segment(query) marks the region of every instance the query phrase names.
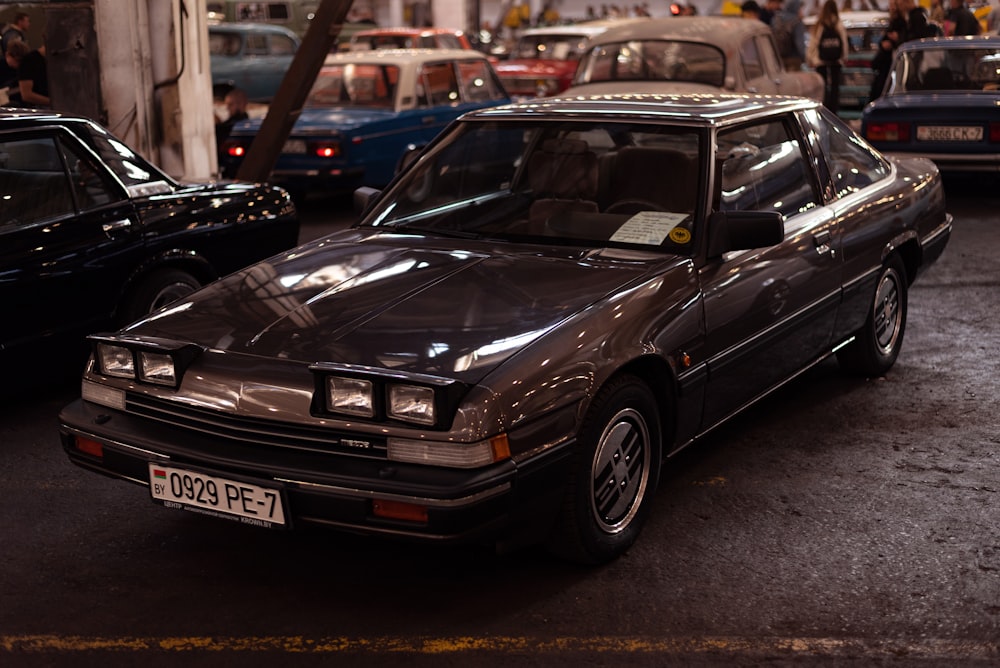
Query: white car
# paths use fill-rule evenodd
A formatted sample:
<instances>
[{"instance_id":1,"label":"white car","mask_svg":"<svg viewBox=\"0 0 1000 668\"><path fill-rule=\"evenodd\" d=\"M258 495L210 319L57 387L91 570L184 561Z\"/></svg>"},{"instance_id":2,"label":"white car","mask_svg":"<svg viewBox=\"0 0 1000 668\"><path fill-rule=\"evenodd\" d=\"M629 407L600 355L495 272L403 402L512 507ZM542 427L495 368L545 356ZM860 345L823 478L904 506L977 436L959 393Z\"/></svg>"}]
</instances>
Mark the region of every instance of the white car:
<instances>
[{"instance_id":1,"label":"white car","mask_svg":"<svg viewBox=\"0 0 1000 668\"><path fill-rule=\"evenodd\" d=\"M720 16L692 16L638 21L611 28L591 39L588 49L579 62L572 85L564 95L597 95L623 93L662 92L667 81L671 92L688 93L727 91L800 96L822 101L824 85L822 78L813 71L785 71L769 26L760 21Z\"/></svg>"}]
</instances>

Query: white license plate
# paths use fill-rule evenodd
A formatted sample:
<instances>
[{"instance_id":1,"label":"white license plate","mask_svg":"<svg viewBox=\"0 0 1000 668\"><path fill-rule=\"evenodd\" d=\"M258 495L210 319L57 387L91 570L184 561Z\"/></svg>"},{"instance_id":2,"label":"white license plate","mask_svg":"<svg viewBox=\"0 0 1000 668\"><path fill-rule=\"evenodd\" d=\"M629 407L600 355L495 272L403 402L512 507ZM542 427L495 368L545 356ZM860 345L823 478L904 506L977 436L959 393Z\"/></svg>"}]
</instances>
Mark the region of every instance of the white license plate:
<instances>
[{"instance_id":1,"label":"white license plate","mask_svg":"<svg viewBox=\"0 0 1000 668\"><path fill-rule=\"evenodd\" d=\"M284 153L305 154L307 149L305 140L292 139L284 141L282 152Z\"/></svg>"},{"instance_id":2,"label":"white license plate","mask_svg":"<svg viewBox=\"0 0 1000 668\"><path fill-rule=\"evenodd\" d=\"M982 126L918 126L917 131L917 139L920 141L946 141L967 142L982 141L983 137L983 130Z\"/></svg>"},{"instance_id":3,"label":"white license plate","mask_svg":"<svg viewBox=\"0 0 1000 668\"><path fill-rule=\"evenodd\" d=\"M150 493L153 499L162 502L165 506L184 509L216 516L237 519L244 523L270 528L284 527L286 522L281 491L276 488L271 488L182 469L150 463L149 468Z\"/></svg>"}]
</instances>

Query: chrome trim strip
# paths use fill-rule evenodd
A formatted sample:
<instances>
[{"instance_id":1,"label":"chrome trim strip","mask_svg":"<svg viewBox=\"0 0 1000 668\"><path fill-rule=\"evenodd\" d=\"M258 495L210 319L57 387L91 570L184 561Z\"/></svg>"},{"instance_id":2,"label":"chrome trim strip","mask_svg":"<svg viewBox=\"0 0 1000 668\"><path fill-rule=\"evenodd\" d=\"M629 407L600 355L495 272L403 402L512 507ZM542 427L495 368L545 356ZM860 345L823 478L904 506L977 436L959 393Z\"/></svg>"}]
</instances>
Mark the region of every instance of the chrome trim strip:
<instances>
[{"instance_id":1,"label":"chrome trim strip","mask_svg":"<svg viewBox=\"0 0 1000 668\"><path fill-rule=\"evenodd\" d=\"M467 505L505 493L511 489L511 483L504 483L496 487L458 499L435 499L398 494L374 492L360 489L356 489L284 478L274 478L275 481L307 488L315 488L334 493L358 498L390 500L421 505L438 508L453 508Z\"/></svg>"}]
</instances>

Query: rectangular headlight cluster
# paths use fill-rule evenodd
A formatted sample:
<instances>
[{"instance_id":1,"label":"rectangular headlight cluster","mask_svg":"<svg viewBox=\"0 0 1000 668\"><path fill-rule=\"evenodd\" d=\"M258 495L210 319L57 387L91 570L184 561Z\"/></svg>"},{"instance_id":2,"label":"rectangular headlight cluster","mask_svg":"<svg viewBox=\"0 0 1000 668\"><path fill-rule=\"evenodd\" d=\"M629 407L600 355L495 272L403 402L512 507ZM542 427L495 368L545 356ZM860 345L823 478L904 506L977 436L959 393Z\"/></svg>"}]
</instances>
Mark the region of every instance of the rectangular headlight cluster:
<instances>
[{"instance_id":1,"label":"rectangular headlight cluster","mask_svg":"<svg viewBox=\"0 0 1000 668\"><path fill-rule=\"evenodd\" d=\"M385 414L389 418L421 425L434 425L436 421L435 393L433 388L421 386L389 383L384 386L386 397L377 397L375 384L371 380L347 377L329 376L326 380L326 409L332 413L368 418L375 418L378 404L384 403Z\"/></svg>"},{"instance_id":2,"label":"rectangular headlight cluster","mask_svg":"<svg viewBox=\"0 0 1000 668\"><path fill-rule=\"evenodd\" d=\"M360 366L328 363L316 363L309 368L317 375L317 390L320 395L314 403L314 409L325 413L374 420L391 420L434 428L445 428L465 391L465 386L452 379L416 374L406 374Z\"/></svg>"},{"instance_id":3,"label":"rectangular headlight cluster","mask_svg":"<svg viewBox=\"0 0 1000 668\"><path fill-rule=\"evenodd\" d=\"M191 344L165 341L159 339L119 338L111 336L95 335L90 337L94 347L95 370L103 375L170 387L178 387L184 370L193 358L200 352L200 348Z\"/></svg>"}]
</instances>

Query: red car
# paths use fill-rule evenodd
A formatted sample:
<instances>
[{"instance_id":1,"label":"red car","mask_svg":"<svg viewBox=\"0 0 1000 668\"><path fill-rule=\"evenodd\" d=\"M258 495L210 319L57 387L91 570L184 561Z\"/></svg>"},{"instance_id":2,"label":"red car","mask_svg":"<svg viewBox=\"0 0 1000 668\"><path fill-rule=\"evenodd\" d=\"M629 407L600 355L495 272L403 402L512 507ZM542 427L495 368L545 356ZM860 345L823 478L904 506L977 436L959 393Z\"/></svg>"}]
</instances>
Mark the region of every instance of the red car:
<instances>
[{"instance_id":1,"label":"red car","mask_svg":"<svg viewBox=\"0 0 1000 668\"><path fill-rule=\"evenodd\" d=\"M435 48L458 49L472 49L473 47L464 31L439 28L428 28L396 27L394 28L378 28L360 31L351 36L349 45L351 51L391 48Z\"/></svg>"},{"instance_id":2,"label":"red car","mask_svg":"<svg viewBox=\"0 0 1000 668\"><path fill-rule=\"evenodd\" d=\"M621 19L586 22L579 24L528 29L522 33L507 59L496 64L494 68L512 98L520 99L557 94L568 88L573 78L578 61L585 51L591 38L602 33L610 27L632 21L641 21L645 19Z\"/></svg>"}]
</instances>

